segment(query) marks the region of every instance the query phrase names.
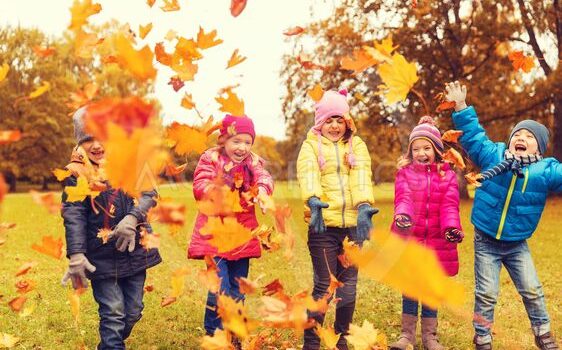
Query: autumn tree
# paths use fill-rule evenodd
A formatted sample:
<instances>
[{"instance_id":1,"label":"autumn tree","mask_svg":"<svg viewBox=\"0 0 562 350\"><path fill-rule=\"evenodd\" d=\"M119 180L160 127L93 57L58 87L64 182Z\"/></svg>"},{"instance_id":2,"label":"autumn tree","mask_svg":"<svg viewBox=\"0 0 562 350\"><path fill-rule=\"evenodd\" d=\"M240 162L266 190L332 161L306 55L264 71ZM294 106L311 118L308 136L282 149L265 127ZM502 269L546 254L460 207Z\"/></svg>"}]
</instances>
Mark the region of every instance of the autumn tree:
<instances>
[{"instance_id":1,"label":"autumn tree","mask_svg":"<svg viewBox=\"0 0 562 350\"><path fill-rule=\"evenodd\" d=\"M34 182L43 182L44 188L51 177L50 170L64 166L68 161L74 141L71 115L75 108L68 105L70 94L82 90L87 83L97 83L99 90L96 96L123 96L133 93L143 96L151 89L150 85L141 85L114 64L106 65L100 63L99 58L94 55L90 58L79 58L74 55L74 41L66 34L64 38L48 37L38 30L18 27L6 27L0 29L0 64L6 63L9 67L7 78L0 85L0 130L19 129L23 134L22 140L0 148L0 168L10 185L11 190L15 190L16 179L23 177ZM36 98L28 97L36 88L45 83L50 84L50 89Z\"/></svg>"},{"instance_id":2,"label":"autumn tree","mask_svg":"<svg viewBox=\"0 0 562 350\"><path fill-rule=\"evenodd\" d=\"M506 139L511 126L521 119L532 118L547 123L555 133L552 149L557 156L562 147L562 131L557 132L561 91L559 62L560 56L560 14L558 1L544 1L530 2L505 0L496 2L459 0L437 1L397 1L345 0L329 18L311 25L304 30L306 34L288 39L294 41L293 53L285 56L285 65L281 75L286 83L286 94L282 108L288 124L288 136L298 138L303 131L293 126L312 118L313 103L305 92L318 82L325 89L348 87L353 97L351 113L358 122L360 135L365 138L372 155L374 172L380 174L382 180L393 180L390 165L405 148L408 134L421 115L429 113L436 117L443 131L451 127L450 111L435 113L438 103L432 98L444 90L444 83L458 79L469 87L468 103L475 106L492 139L499 141ZM419 80L403 103L388 105L379 90L380 80L375 65L358 73L341 68L341 58L352 56L354 50L391 36L400 53L417 64ZM520 49L526 54L533 54L540 68L527 73L514 70L508 58L509 53ZM316 43L312 49L304 42L313 37Z\"/></svg>"}]
</instances>

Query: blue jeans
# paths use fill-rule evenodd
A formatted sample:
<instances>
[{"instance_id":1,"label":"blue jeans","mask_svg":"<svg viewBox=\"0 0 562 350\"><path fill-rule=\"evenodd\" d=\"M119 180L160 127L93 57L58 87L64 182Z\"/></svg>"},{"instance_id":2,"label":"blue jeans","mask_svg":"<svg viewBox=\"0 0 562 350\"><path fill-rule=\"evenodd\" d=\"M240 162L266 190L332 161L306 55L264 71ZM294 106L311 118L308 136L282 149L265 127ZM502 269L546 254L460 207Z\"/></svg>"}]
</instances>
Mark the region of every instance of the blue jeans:
<instances>
[{"instance_id":1,"label":"blue jeans","mask_svg":"<svg viewBox=\"0 0 562 350\"><path fill-rule=\"evenodd\" d=\"M347 236L351 240L355 233L356 227L345 228L327 227L327 231L321 234L308 230L308 245L313 267L313 286L312 296L315 301L324 297L330 284L330 272L345 285L336 289L335 297L340 300L336 305L334 328L335 332L341 334L337 344L337 349L348 349L347 342L344 336L348 334L349 326L352 321L356 303L356 288L358 276L358 269L353 266L345 268L337 257L343 253L343 242ZM312 327L304 331L304 341L303 350L315 350L320 349L320 339ZM313 319L320 325L324 323L325 313L309 312L308 316Z\"/></svg>"},{"instance_id":2,"label":"blue jeans","mask_svg":"<svg viewBox=\"0 0 562 350\"><path fill-rule=\"evenodd\" d=\"M144 286L146 275L146 270L131 276L122 278L114 278L95 280L91 281L94 299L99 305L98 311L100 319L99 329L100 339L99 350L116 350L125 349L124 340L128 338L135 324L142 318Z\"/></svg>"},{"instance_id":3,"label":"blue jeans","mask_svg":"<svg viewBox=\"0 0 562 350\"><path fill-rule=\"evenodd\" d=\"M245 258L237 260L229 260L218 257L214 257L218 270L218 275L221 280L220 293L227 295L238 301L246 299L244 295L240 293L239 284L236 278L244 277L245 279L248 275L249 269L249 258ZM223 329L221 319L216 311L217 307L217 297L215 293L208 292L204 320L204 327L208 335L213 335L216 329Z\"/></svg>"},{"instance_id":4,"label":"blue jeans","mask_svg":"<svg viewBox=\"0 0 562 350\"><path fill-rule=\"evenodd\" d=\"M473 324L476 332L476 341L480 344L490 343L492 339L490 331L494 318L494 310L499 292L500 271L503 263L522 299L531 323L532 329L535 335L541 335L550 331L550 321L546 308L544 295L526 240L513 242L499 241L475 228L474 248L475 254L475 299Z\"/></svg>"},{"instance_id":5,"label":"blue jeans","mask_svg":"<svg viewBox=\"0 0 562 350\"><path fill-rule=\"evenodd\" d=\"M418 300L411 299L403 295L402 309L404 314L412 315L418 317L418 304L419 304ZM437 318L437 309L432 309L422 303L422 307L421 316L423 318Z\"/></svg>"}]
</instances>

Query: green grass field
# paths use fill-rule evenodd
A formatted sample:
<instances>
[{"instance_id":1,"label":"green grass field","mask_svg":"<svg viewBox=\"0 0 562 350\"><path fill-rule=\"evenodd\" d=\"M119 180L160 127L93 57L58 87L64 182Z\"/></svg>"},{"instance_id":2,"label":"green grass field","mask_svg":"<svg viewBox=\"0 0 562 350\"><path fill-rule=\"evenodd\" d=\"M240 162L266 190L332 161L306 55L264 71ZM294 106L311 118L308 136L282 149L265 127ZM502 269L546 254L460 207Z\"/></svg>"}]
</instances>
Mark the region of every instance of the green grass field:
<instances>
[{"instance_id":1,"label":"green grass field","mask_svg":"<svg viewBox=\"0 0 562 350\"><path fill-rule=\"evenodd\" d=\"M66 258L60 261L32 250L31 245L39 242L43 235L64 236L62 220L58 215L51 215L42 207L35 205L29 194L13 194L7 196L2 204L0 222L15 222L17 227L7 232L6 242L0 246L0 332L8 333L21 338L15 349L79 349L83 343L89 349L94 349L98 339L97 326L97 308L90 291L81 296L80 322L76 325L73 320L68 295L70 289L60 286L60 280L66 268ZM160 251L165 261L149 271L148 283L155 285L154 291L146 294L144 315L127 342L130 349L199 349L199 338L204 334L202 323L206 293L195 276L204 265L201 261L187 261L186 250L195 214L191 185L185 184L164 186L160 191L161 195L186 204L188 209L186 225L178 234L170 235L167 227L156 224L154 229L162 235ZM289 183L277 184L275 196L278 201L287 201L293 209L292 226L297 236L294 260L287 261L281 252L267 253L251 263L250 279L263 275L261 282L268 282L279 277L290 293L312 288L311 266L306 245L306 231L302 216L302 207L297 186ZM561 199L551 198L538 229L530 244L545 293L554 333L562 335L562 274L560 214ZM473 332L471 323L473 280L473 232L469 217L472 201L462 202L462 217L467 239L459 246L461 265L458 281L467 288L466 300L461 310L441 310L440 315L440 333L442 342L450 349L470 349ZM496 310L495 349L533 349L533 338L522 302L504 269L502 273L500 298ZM368 320L393 341L399 332L401 301L399 292L371 280L361 277L359 282L355 323L361 324L363 320ZM37 282L37 288L28 294L27 305L35 305L35 311L25 318L11 311L7 303L17 295L14 283L23 278ZM375 218L375 226L381 230L389 227L393 208L393 188L391 183L375 187L377 204L381 211ZM191 272L186 279L185 294L175 303L163 309L159 302L170 290L169 278L172 271L185 265ZM303 343L289 331L283 331L275 349L298 348ZM26 261L35 261L39 264L23 277L15 278L15 272ZM260 298L251 295L247 303L251 314L256 316ZM334 319L333 307L328 314L328 323ZM270 217L260 217L264 223L271 223Z\"/></svg>"}]
</instances>

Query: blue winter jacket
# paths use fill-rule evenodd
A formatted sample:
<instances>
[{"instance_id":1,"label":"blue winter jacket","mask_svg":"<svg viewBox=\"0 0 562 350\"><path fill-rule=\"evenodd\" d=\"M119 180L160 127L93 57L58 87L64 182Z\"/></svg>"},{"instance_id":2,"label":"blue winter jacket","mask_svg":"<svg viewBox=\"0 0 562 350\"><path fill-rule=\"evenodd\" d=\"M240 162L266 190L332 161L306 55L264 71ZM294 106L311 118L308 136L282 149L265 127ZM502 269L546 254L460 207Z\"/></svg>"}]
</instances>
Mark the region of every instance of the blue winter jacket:
<instances>
[{"instance_id":1,"label":"blue winter jacket","mask_svg":"<svg viewBox=\"0 0 562 350\"><path fill-rule=\"evenodd\" d=\"M154 198L157 194L156 191L144 192L136 207L132 198L122 191L110 188L100 193L94 200L97 210L93 210L92 203L89 196L83 201L67 202L67 193L63 191L61 215L64 221L67 249L67 256L77 253L84 253L90 262L96 267L96 272L86 274L91 279L120 278L131 276L161 262L161 258L157 249L146 250L140 244L140 233L137 229L135 249L131 252L125 251L120 253L115 246L116 238L112 238L105 245L97 235L99 230L103 228L113 229L128 213L135 216L139 223L143 223L148 232L153 232L150 226L146 221L146 215L149 209L156 204ZM77 185L77 179L74 175L67 178L64 183L65 187Z\"/></svg>"},{"instance_id":2,"label":"blue winter jacket","mask_svg":"<svg viewBox=\"0 0 562 350\"><path fill-rule=\"evenodd\" d=\"M555 158L545 158L539 162L523 167L524 178L519 178L511 172L504 173L483 182L481 187L477 188L471 216L471 221L477 229L499 240L506 241L519 241L529 238L535 230L543 211L547 196L549 191L562 192L562 166ZM488 138L483 128L480 124L474 108L471 106L458 112L454 112L452 117L456 129L463 131L460 141L461 145L468 153L471 160L484 171L496 165L505 158L506 143L494 143Z\"/></svg>"}]
</instances>

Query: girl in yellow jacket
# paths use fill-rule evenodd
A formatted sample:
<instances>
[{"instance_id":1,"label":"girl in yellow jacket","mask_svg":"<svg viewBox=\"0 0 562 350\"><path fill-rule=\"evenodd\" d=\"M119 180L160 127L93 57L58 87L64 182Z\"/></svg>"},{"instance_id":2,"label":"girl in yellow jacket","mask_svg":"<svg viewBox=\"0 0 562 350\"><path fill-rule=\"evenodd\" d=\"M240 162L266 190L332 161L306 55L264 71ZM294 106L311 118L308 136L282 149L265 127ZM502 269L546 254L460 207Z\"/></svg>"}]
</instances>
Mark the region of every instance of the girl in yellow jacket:
<instances>
[{"instance_id":1,"label":"girl in yellow jacket","mask_svg":"<svg viewBox=\"0 0 562 350\"><path fill-rule=\"evenodd\" d=\"M354 313L358 270L354 267L346 267L337 259L343 252L342 243L346 237L360 245L367 239L372 228L371 217L379 210L372 207L374 202L371 178L371 159L365 143L358 137L354 136L355 128L353 121L348 115L347 90L340 91L327 91L315 106L315 124L307 134L307 138L301 147L297 163L297 175L300 185L302 197L305 203L305 220L309 222L308 245L313 266L314 280L313 299L318 300L325 295L330 284L330 271L344 286L336 289L336 297L340 300L337 304L334 328L336 333L342 334L337 345L338 349L348 349L345 338ZM320 349L320 340L312 328L305 331L303 350ZM309 312L309 316L321 325L324 319L324 313Z\"/></svg>"}]
</instances>

